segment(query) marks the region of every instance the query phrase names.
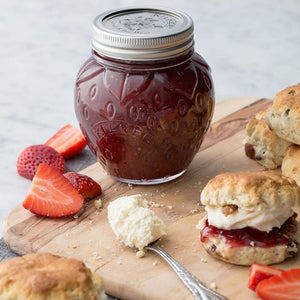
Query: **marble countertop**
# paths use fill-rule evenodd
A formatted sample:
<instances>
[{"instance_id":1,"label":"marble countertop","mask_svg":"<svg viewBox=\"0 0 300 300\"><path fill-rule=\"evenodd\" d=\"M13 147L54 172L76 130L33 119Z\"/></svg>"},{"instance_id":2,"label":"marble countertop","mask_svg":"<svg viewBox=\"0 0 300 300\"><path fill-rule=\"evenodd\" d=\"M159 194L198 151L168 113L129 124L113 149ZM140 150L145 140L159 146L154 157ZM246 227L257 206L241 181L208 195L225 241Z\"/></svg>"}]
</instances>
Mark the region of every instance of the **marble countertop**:
<instances>
[{"instance_id":1,"label":"marble countertop","mask_svg":"<svg viewBox=\"0 0 300 300\"><path fill-rule=\"evenodd\" d=\"M195 48L211 65L217 101L238 96L272 97L280 90L299 81L300 77L299 53L300 47L300 2L296 0L250 0L201 0L182 1L158 0L117 0L103 1L97 0L23 1L11 0L2 2L0 21L0 28L2 43L0 50L0 74L1 78L0 93L1 97L0 122L1 134L0 138L1 160L0 186L1 190L0 215L0 227L2 227L5 216L17 205L22 202L31 182L19 176L16 170L16 160L20 152L29 145L43 143L65 124L69 123L78 127L73 108L73 93L75 77L80 65L90 56L91 25L94 17L105 10L120 7L136 5L172 7L186 12L193 18L195 25Z\"/></svg>"}]
</instances>

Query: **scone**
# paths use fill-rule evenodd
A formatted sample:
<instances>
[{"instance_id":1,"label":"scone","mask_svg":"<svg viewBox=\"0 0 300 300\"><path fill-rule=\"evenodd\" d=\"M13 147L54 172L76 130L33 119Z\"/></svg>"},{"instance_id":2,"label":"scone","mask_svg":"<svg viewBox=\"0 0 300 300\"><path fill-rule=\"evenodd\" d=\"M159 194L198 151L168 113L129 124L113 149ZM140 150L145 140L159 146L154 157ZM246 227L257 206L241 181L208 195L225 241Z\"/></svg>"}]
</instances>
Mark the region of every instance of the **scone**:
<instances>
[{"instance_id":1,"label":"scone","mask_svg":"<svg viewBox=\"0 0 300 300\"><path fill-rule=\"evenodd\" d=\"M210 180L201 193L201 202L204 206L208 216L201 224L201 242L208 253L217 258L230 263L241 265L249 265L253 263L270 264L283 262L286 258L294 256L298 251L300 237L296 215L291 207L300 205L300 189L294 180L272 171L264 171L260 172L249 172L221 174Z\"/></svg>"},{"instance_id":2,"label":"scone","mask_svg":"<svg viewBox=\"0 0 300 300\"><path fill-rule=\"evenodd\" d=\"M3 300L77 300L105 300L107 297L104 292L102 279L96 273L92 273L81 261L69 258L65 258L47 253L36 253L10 259L0 263L0 299Z\"/></svg>"},{"instance_id":3,"label":"scone","mask_svg":"<svg viewBox=\"0 0 300 300\"><path fill-rule=\"evenodd\" d=\"M300 185L300 146L298 145L291 145L286 149L285 156L283 160L281 170L282 170L282 174L289 177L294 179L298 185L299 187Z\"/></svg>"},{"instance_id":4,"label":"scone","mask_svg":"<svg viewBox=\"0 0 300 300\"><path fill-rule=\"evenodd\" d=\"M251 119L248 123L246 127L246 137L244 141L245 153L249 158L254 159L266 169L275 169L281 166L284 155L286 149L291 143L282 139L275 133L270 129L266 122L264 118L266 114L267 110L257 113L255 118Z\"/></svg>"},{"instance_id":5,"label":"scone","mask_svg":"<svg viewBox=\"0 0 300 300\"><path fill-rule=\"evenodd\" d=\"M300 83L296 84L296 85L288 87L280 92L274 97L273 104L271 108L267 113L265 117L266 121L269 126L277 135L286 140L292 143L300 145Z\"/></svg>"}]
</instances>

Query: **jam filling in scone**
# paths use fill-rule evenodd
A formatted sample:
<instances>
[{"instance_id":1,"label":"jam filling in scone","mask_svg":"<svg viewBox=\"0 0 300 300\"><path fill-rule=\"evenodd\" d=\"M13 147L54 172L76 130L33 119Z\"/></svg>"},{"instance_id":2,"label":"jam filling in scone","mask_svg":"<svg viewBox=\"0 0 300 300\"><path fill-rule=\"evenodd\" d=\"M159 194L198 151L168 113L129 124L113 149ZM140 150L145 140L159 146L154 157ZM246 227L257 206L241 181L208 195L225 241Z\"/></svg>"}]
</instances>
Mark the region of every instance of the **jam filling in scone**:
<instances>
[{"instance_id":1,"label":"jam filling in scone","mask_svg":"<svg viewBox=\"0 0 300 300\"><path fill-rule=\"evenodd\" d=\"M267 247L271 247L281 245L287 245L295 247L298 246L296 241L294 241L294 237L297 231L297 223L296 219L297 215L295 212L294 215L288 218L283 224L280 228L274 226L270 232L262 231L252 227L245 227L240 229L236 229L228 230L218 228L214 226L208 224L208 220L206 219L204 227L201 232L201 242L204 243L211 238L215 238L221 240L231 248L247 246Z\"/></svg>"}]
</instances>

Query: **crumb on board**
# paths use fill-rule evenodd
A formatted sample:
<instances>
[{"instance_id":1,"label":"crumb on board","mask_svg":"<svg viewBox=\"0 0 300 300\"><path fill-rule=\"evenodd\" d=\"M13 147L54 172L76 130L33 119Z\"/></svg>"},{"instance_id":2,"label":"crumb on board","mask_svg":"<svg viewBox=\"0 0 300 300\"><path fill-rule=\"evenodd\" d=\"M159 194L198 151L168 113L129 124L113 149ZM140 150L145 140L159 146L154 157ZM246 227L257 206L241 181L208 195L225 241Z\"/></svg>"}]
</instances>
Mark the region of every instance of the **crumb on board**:
<instances>
[{"instance_id":1,"label":"crumb on board","mask_svg":"<svg viewBox=\"0 0 300 300\"><path fill-rule=\"evenodd\" d=\"M147 202L150 207L153 208L159 208L164 207L164 204L160 204L153 201L149 201L149 199Z\"/></svg>"},{"instance_id":2,"label":"crumb on board","mask_svg":"<svg viewBox=\"0 0 300 300\"><path fill-rule=\"evenodd\" d=\"M207 263L207 260L203 258L202 258L199 260L203 263Z\"/></svg>"},{"instance_id":3,"label":"crumb on board","mask_svg":"<svg viewBox=\"0 0 300 300\"><path fill-rule=\"evenodd\" d=\"M141 250L140 250L136 252L136 256L137 258L141 258L145 256L145 251Z\"/></svg>"},{"instance_id":4,"label":"crumb on board","mask_svg":"<svg viewBox=\"0 0 300 300\"><path fill-rule=\"evenodd\" d=\"M102 259L102 258L101 254L100 256L98 252L93 252L93 255L96 260L98 260Z\"/></svg>"},{"instance_id":5,"label":"crumb on board","mask_svg":"<svg viewBox=\"0 0 300 300\"><path fill-rule=\"evenodd\" d=\"M102 200L100 198L96 200L95 199L94 204L95 208L98 210L102 208Z\"/></svg>"},{"instance_id":6,"label":"crumb on board","mask_svg":"<svg viewBox=\"0 0 300 300\"><path fill-rule=\"evenodd\" d=\"M209 289L216 290L217 290L217 286L215 282L211 282L209 287L211 288Z\"/></svg>"}]
</instances>

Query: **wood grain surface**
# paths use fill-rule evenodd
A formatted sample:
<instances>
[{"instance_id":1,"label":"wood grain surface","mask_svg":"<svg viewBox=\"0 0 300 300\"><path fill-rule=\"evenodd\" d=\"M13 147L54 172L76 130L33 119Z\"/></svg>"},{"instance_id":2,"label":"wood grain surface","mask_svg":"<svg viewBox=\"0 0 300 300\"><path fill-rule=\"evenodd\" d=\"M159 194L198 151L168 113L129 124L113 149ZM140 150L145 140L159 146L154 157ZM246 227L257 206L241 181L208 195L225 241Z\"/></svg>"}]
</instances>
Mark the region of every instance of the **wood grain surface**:
<instances>
[{"instance_id":1,"label":"wood grain surface","mask_svg":"<svg viewBox=\"0 0 300 300\"><path fill-rule=\"evenodd\" d=\"M117 241L107 221L107 206L110 201L124 195L141 194L150 200L162 206L153 209L157 215L163 219L167 226L167 235L158 243L186 268L208 286L215 283L219 292L231 299L257 299L256 294L246 288L249 267L236 266L219 261L209 256L201 246L199 239L199 231L195 228L204 213L199 201L201 192L207 181L220 173L257 170L263 170L258 164L245 156L242 142L245 136L245 127L249 119L259 111L267 108L272 102L267 99L238 97L221 102L216 105L213 123L200 150L185 174L172 182L151 186L132 186L118 182L105 174L99 164L94 164L82 171L100 183L103 189L101 197L103 207L100 212L95 209L93 201L88 202L83 210L75 216L66 218L50 219L36 216L25 210L20 204L6 218L3 233L4 239L11 249L20 254L40 252L47 252L81 259L93 270L103 277L107 293L122 299L194 299L190 293L167 264L154 253L148 252L145 257L138 259L135 250L124 246ZM300 261L297 257L280 264L280 268L300 267Z\"/></svg>"}]
</instances>

